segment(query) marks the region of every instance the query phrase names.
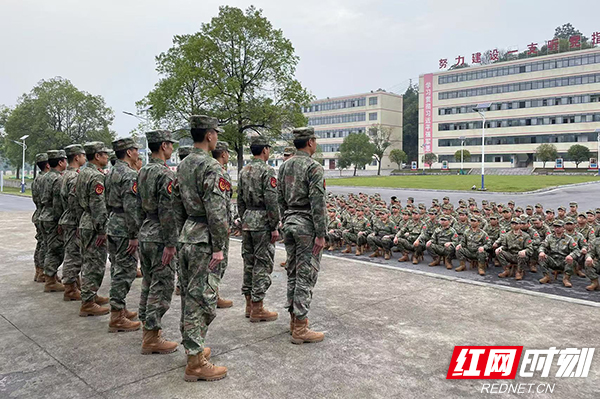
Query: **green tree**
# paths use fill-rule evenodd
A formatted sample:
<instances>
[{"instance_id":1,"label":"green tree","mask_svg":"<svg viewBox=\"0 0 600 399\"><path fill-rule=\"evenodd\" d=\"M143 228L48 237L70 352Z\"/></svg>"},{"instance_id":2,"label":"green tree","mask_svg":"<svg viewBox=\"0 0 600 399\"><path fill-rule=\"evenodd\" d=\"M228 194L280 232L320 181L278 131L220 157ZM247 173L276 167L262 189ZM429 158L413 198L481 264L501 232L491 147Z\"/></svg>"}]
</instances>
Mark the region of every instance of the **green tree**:
<instances>
[{"instance_id":1,"label":"green tree","mask_svg":"<svg viewBox=\"0 0 600 399\"><path fill-rule=\"evenodd\" d=\"M408 160L418 160L418 136L419 118L418 89L418 85L414 84L410 84L403 96L403 144L402 148L406 152Z\"/></svg>"},{"instance_id":2,"label":"green tree","mask_svg":"<svg viewBox=\"0 0 600 399\"><path fill-rule=\"evenodd\" d=\"M27 143L26 162L30 164L34 163L36 153L44 152L50 149L57 149L73 143L82 143L86 141L97 140L109 143L114 139L115 135L109 128L114 118L114 112L106 105L102 96L97 96L78 90L69 80L59 77L48 80L42 80L28 93L19 98L17 104L6 120L5 125L6 136L4 141L5 145L6 156L14 166L21 165L22 151L21 147L12 141L28 134Z\"/></svg>"},{"instance_id":3,"label":"green tree","mask_svg":"<svg viewBox=\"0 0 600 399\"><path fill-rule=\"evenodd\" d=\"M556 148L553 144L545 143L536 148L536 156L539 160L543 162L543 169L546 166L546 162L556 160L558 157L558 153Z\"/></svg>"},{"instance_id":4,"label":"green tree","mask_svg":"<svg viewBox=\"0 0 600 399\"><path fill-rule=\"evenodd\" d=\"M356 176L357 168L363 168L373 160L374 152L374 148L368 137L365 133L350 133L343 141L340 147L340 153L339 164L340 168L344 169L353 165L354 169L353 176Z\"/></svg>"},{"instance_id":5,"label":"green tree","mask_svg":"<svg viewBox=\"0 0 600 399\"><path fill-rule=\"evenodd\" d=\"M387 149L391 144L390 139L392 132L392 128L388 126L384 126L380 124L374 124L368 128L368 132L370 137L373 148L374 155L378 163L378 168L377 175L380 175L382 161L384 154Z\"/></svg>"},{"instance_id":6,"label":"green tree","mask_svg":"<svg viewBox=\"0 0 600 399\"><path fill-rule=\"evenodd\" d=\"M398 165L398 169L402 169L402 163L405 163L407 159L407 154L402 150L398 149L395 149L391 150L389 155L390 161L397 164Z\"/></svg>"},{"instance_id":7,"label":"green tree","mask_svg":"<svg viewBox=\"0 0 600 399\"><path fill-rule=\"evenodd\" d=\"M430 169L431 169L433 163L437 162L437 155L433 153L427 153L422 157L422 161L426 164L428 164Z\"/></svg>"},{"instance_id":8,"label":"green tree","mask_svg":"<svg viewBox=\"0 0 600 399\"><path fill-rule=\"evenodd\" d=\"M577 168L580 163L586 161L590 159L591 153L588 147L579 144L575 144L570 147L567 152L568 156L571 161L575 162Z\"/></svg>"},{"instance_id":9,"label":"green tree","mask_svg":"<svg viewBox=\"0 0 600 399\"><path fill-rule=\"evenodd\" d=\"M202 25L198 33L174 36L172 48L156 57L157 71L162 77L151 92L142 100L137 103L139 109L152 105L149 115L157 124L172 129L187 125L189 116L193 114L208 114L217 117L222 124L232 126L221 136L237 153L239 171L243 164L243 152L248 133L253 132L279 138L283 129L306 125L307 119L303 116L301 107L309 103L313 98L294 76L299 59L290 41L263 16L261 10L251 6L244 11L236 7L220 6L218 15Z\"/></svg>"},{"instance_id":10,"label":"green tree","mask_svg":"<svg viewBox=\"0 0 600 399\"><path fill-rule=\"evenodd\" d=\"M471 154L470 153L468 150L464 149L465 150L459 150L455 152L454 157L456 161L457 162L461 162L461 160L466 160L467 162L470 161ZM461 157L462 154L462 159Z\"/></svg>"}]
</instances>

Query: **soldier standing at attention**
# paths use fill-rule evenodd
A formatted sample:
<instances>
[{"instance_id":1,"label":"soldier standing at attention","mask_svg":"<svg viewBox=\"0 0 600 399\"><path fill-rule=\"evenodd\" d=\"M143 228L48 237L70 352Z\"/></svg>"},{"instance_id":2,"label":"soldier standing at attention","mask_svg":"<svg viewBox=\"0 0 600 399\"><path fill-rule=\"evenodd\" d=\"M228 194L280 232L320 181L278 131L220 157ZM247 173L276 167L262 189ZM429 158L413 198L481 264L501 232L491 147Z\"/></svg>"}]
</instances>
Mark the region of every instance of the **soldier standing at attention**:
<instances>
[{"instance_id":1,"label":"soldier standing at attention","mask_svg":"<svg viewBox=\"0 0 600 399\"><path fill-rule=\"evenodd\" d=\"M108 303L108 298L98 296L97 292L101 285L105 272L107 256L106 235L107 212L104 192L105 188L104 184L105 176L102 170L109 163L108 150L102 142L89 142L84 144L84 148L88 162L85 167L81 168L76 183L75 190L78 204L83 210L79 223L79 229L82 258L82 279L81 294L82 302L79 315L83 317L103 315L110 313L110 308L101 306Z\"/></svg>"},{"instance_id":2,"label":"soldier standing at attention","mask_svg":"<svg viewBox=\"0 0 600 399\"><path fill-rule=\"evenodd\" d=\"M173 292L176 264L175 260L178 229L172 194L173 190L174 174L165 163L172 155L174 142L169 131L158 130L145 133L151 154L149 161L139 172L137 187L138 195L141 200L142 213L145 217L143 221L139 236L142 273L143 274L139 310L139 317L143 324L142 354L168 354L177 350L178 343L164 340L161 335L161 319L170 307Z\"/></svg>"},{"instance_id":3,"label":"soldier standing at attention","mask_svg":"<svg viewBox=\"0 0 600 399\"><path fill-rule=\"evenodd\" d=\"M285 147L283 154L283 162L287 161L289 159L296 154L296 149L293 147ZM278 226L278 230L280 234L280 242L284 242L282 227L282 225L281 220ZM280 263L280 267L285 267L287 263L287 261L285 261Z\"/></svg>"},{"instance_id":4,"label":"soldier standing at attention","mask_svg":"<svg viewBox=\"0 0 600 399\"><path fill-rule=\"evenodd\" d=\"M250 143L250 149L254 158L242 169L239 177L237 205L242 221L242 256L244 260L244 272L242 292L246 299L246 315L253 322L276 320L279 315L275 312L271 312L263 307L263 301L267 291L271 284L270 274L272 273L275 249L274 244L279 238L277 227L279 223L279 211L277 201L277 180L274 170L266 162L270 155L270 146L268 140L261 136L252 136Z\"/></svg>"},{"instance_id":5,"label":"soldier standing at attention","mask_svg":"<svg viewBox=\"0 0 600 399\"><path fill-rule=\"evenodd\" d=\"M324 338L324 333L310 330L308 316L312 295L312 291L317 281L322 251L325 241L327 219L325 210L326 206L326 186L322 166L310 157L317 151L317 142L313 126L293 129L294 145L297 150L296 155L284 163L279 170L278 202L284 221L283 227L287 257L287 272L288 278L286 307L290 313L292 334L291 343L300 344L306 342L321 342Z\"/></svg>"},{"instance_id":6,"label":"soldier standing at attention","mask_svg":"<svg viewBox=\"0 0 600 399\"><path fill-rule=\"evenodd\" d=\"M107 229L108 241L108 251L111 256L111 277L110 298L111 316L109 324L109 332L126 332L139 330L141 322L130 321L136 317L138 313L126 310L126 297L136 276L138 263L137 252L139 244L138 239L141 223L141 208L139 203L138 194L137 172L134 168L138 158L138 148L133 138L125 138L113 141L112 145L117 159L106 179L106 199L108 207L111 211L109 216Z\"/></svg>"},{"instance_id":7,"label":"soldier standing at attention","mask_svg":"<svg viewBox=\"0 0 600 399\"><path fill-rule=\"evenodd\" d=\"M227 166L229 162L229 148L227 142L222 141L218 141L215 148L212 152L213 158L217 160L223 169L223 176L225 177L228 187L231 187L232 183L231 177L227 171ZM218 264L218 272L219 284L223 277L228 264L229 240L225 240L225 246L223 250L224 259ZM233 190L228 190L227 193L228 198L226 207L227 213L228 235L233 224L233 217L231 209L231 201L233 193ZM221 298L218 289L217 292L217 308L229 308L233 306L233 301Z\"/></svg>"},{"instance_id":8,"label":"soldier standing at attention","mask_svg":"<svg viewBox=\"0 0 600 399\"><path fill-rule=\"evenodd\" d=\"M40 170L32 183L31 187L32 199L36 207L36 208L32 216L32 221L36 229L36 233L35 238L37 243L34 254L35 275L34 278L34 282L44 282L45 280L43 270L46 250L45 245L43 231L39 217L42 209L41 192L40 182L43 176L47 173L50 168L48 161L48 157L46 153L35 154L36 164Z\"/></svg>"},{"instance_id":9,"label":"soldier standing at attention","mask_svg":"<svg viewBox=\"0 0 600 399\"><path fill-rule=\"evenodd\" d=\"M86 162L84 147L79 144L73 144L64 148L67 156L68 166L66 170L63 174L61 190L61 196L64 210L59 223L63 231L64 253L62 282L66 288L63 297L64 301L77 301L81 300L80 286L81 282L79 277L82 265L82 257L81 253L80 240L77 234L77 230L82 211L77 201L75 190L76 182L79 174L79 170Z\"/></svg>"},{"instance_id":10,"label":"soldier standing at attention","mask_svg":"<svg viewBox=\"0 0 600 399\"><path fill-rule=\"evenodd\" d=\"M64 287L57 279L57 272L64 258L64 247L62 233L62 229L58 224L63 212L63 205L60 193L62 182L62 173L66 168L67 164L66 159L66 155L64 150L52 150L47 152L50 171L44 175L40 182L42 196L41 200L42 204L42 210L39 217L43 230L46 249L44 264L44 273L45 283L44 292L49 292L64 291Z\"/></svg>"},{"instance_id":11,"label":"soldier standing at attention","mask_svg":"<svg viewBox=\"0 0 600 399\"><path fill-rule=\"evenodd\" d=\"M179 257L182 316L181 320L182 340L187 356L187 365L183 376L186 381L209 380L223 379L227 373L227 367L217 366L209 363L211 349L205 346L205 338L209 326L216 316L219 263L224 260L225 243L228 239L227 203L231 189L223 173L223 167L209 154L216 148L218 133L222 131L216 118L194 115L190 117L191 135L194 141L194 147L191 152L179 165L177 175L177 190L175 200L179 220L185 220L179 239L180 247Z\"/></svg>"}]
</instances>

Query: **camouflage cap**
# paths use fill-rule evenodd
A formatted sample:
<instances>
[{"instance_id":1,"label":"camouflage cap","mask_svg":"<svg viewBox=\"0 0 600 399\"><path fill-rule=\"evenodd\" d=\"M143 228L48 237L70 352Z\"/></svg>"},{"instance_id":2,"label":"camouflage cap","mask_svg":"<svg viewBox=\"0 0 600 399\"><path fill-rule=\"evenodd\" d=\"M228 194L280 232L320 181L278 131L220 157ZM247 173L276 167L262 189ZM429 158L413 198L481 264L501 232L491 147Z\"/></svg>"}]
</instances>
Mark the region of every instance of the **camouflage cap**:
<instances>
[{"instance_id":1,"label":"camouflage cap","mask_svg":"<svg viewBox=\"0 0 600 399\"><path fill-rule=\"evenodd\" d=\"M519 218L521 224L525 224L529 223L529 220L527 216L523 215L519 217Z\"/></svg>"},{"instance_id":2,"label":"camouflage cap","mask_svg":"<svg viewBox=\"0 0 600 399\"><path fill-rule=\"evenodd\" d=\"M443 197L443 200L449 200L451 199L447 196Z\"/></svg>"},{"instance_id":3,"label":"camouflage cap","mask_svg":"<svg viewBox=\"0 0 600 399\"><path fill-rule=\"evenodd\" d=\"M229 146L227 142L223 141L217 141L216 145L215 150L220 151L225 151L229 152Z\"/></svg>"},{"instance_id":4,"label":"camouflage cap","mask_svg":"<svg viewBox=\"0 0 600 399\"><path fill-rule=\"evenodd\" d=\"M483 200L481 201L482 205L488 205L489 204L488 200Z\"/></svg>"},{"instance_id":5,"label":"camouflage cap","mask_svg":"<svg viewBox=\"0 0 600 399\"><path fill-rule=\"evenodd\" d=\"M447 210L452 210L452 205L450 204L444 204L442 207L442 209Z\"/></svg>"},{"instance_id":6,"label":"camouflage cap","mask_svg":"<svg viewBox=\"0 0 600 399\"><path fill-rule=\"evenodd\" d=\"M440 222L441 221L443 220L447 221L449 220L447 216L443 215L439 217Z\"/></svg>"},{"instance_id":7,"label":"camouflage cap","mask_svg":"<svg viewBox=\"0 0 600 399\"><path fill-rule=\"evenodd\" d=\"M108 156L110 161L116 161L117 159L117 157L115 151L109 149L107 152Z\"/></svg>"},{"instance_id":8,"label":"camouflage cap","mask_svg":"<svg viewBox=\"0 0 600 399\"><path fill-rule=\"evenodd\" d=\"M515 202L513 200L509 200L508 203L508 205L515 205Z\"/></svg>"},{"instance_id":9,"label":"camouflage cap","mask_svg":"<svg viewBox=\"0 0 600 399\"><path fill-rule=\"evenodd\" d=\"M48 161L48 157L47 153L37 153L35 157L35 162L37 163L42 162L46 162Z\"/></svg>"},{"instance_id":10,"label":"camouflage cap","mask_svg":"<svg viewBox=\"0 0 600 399\"><path fill-rule=\"evenodd\" d=\"M595 214L594 210L590 209L586 211L586 214L590 214L594 215Z\"/></svg>"},{"instance_id":11,"label":"camouflage cap","mask_svg":"<svg viewBox=\"0 0 600 399\"><path fill-rule=\"evenodd\" d=\"M464 209L459 209L457 213L460 215L467 215L468 212Z\"/></svg>"},{"instance_id":12,"label":"camouflage cap","mask_svg":"<svg viewBox=\"0 0 600 399\"><path fill-rule=\"evenodd\" d=\"M541 220L539 216L533 215L528 219L532 222L539 221Z\"/></svg>"},{"instance_id":13,"label":"camouflage cap","mask_svg":"<svg viewBox=\"0 0 600 399\"><path fill-rule=\"evenodd\" d=\"M515 210L515 212L524 212L523 208L519 207L518 206Z\"/></svg>"},{"instance_id":14,"label":"camouflage cap","mask_svg":"<svg viewBox=\"0 0 600 399\"><path fill-rule=\"evenodd\" d=\"M437 215L438 213L436 209L435 208L431 208L428 210L428 214L433 215Z\"/></svg>"},{"instance_id":15,"label":"camouflage cap","mask_svg":"<svg viewBox=\"0 0 600 399\"><path fill-rule=\"evenodd\" d=\"M502 213L510 213L510 210L508 209L504 209L503 208Z\"/></svg>"},{"instance_id":16,"label":"camouflage cap","mask_svg":"<svg viewBox=\"0 0 600 399\"><path fill-rule=\"evenodd\" d=\"M479 218L475 216L472 216L468 219L471 221L481 222L480 221L480 219Z\"/></svg>"},{"instance_id":17,"label":"camouflage cap","mask_svg":"<svg viewBox=\"0 0 600 399\"><path fill-rule=\"evenodd\" d=\"M89 155L97 153L102 153L100 152L108 153L109 150L103 142L98 141L94 141L92 142L88 142L83 145L86 154Z\"/></svg>"},{"instance_id":18,"label":"camouflage cap","mask_svg":"<svg viewBox=\"0 0 600 399\"><path fill-rule=\"evenodd\" d=\"M534 209L532 205L527 205L525 209L528 210L533 210Z\"/></svg>"},{"instance_id":19,"label":"camouflage cap","mask_svg":"<svg viewBox=\"0 0 600 399\"><path fill-rule=\"evenodd\" d=\"M250 145L262 146L266 146L271 147L271 145L267 137L260 135L255 135L251 137L250 138Z\"/></svg>"},{"instance_id":20,"label":"camouflage cap","mask_svg":"<svg viewBox=\"0 0 600 399\"><path fill-rule=\"evenodd\" d=\"M561 220L559 219L557 219L553 221L553 226L556 227L563 227L565 223Z\"/></svg>"},{"instance_id":21,"label":"camouflage cap","mask_svg":"<svg viewBox=\"0 0 600 399\"><path fill-rule=\"evenodd\" d=\"M512 218L510 222L512 224L520 224L520 219L518 218Z\"/></svg>"},{"instance_id":22,"label":"camouflage cap","mask_svg":"<svg viewBox=\"0 0 600 399\"><path fill-rule=\"evenodd\" d=\"M540 203L536 203L535 206L535 208L543 208L543 205Z\"/></svg>"},{"instance_id":23,"label":"camouflage cap","mask_svg":"<svg viewBox=\"0 0 600 399\"><path fill-rule=\"evenodd\" d=\"M555 213L554 209L550 208L546 209L545 213L550 213L554 214Z\"/></svg>"},{"instance_id":24,"label":"camouflage cap","mask_svg":"<svg viewBox=\"0 0 600 399\"><path fill-rule=\"evenodd\" d=\"M294 137L294 139L307 139L316 138L314 131L314 127L310 126L311 127L304 127L294 128L292 132Z\"/></svg>"},{"instance_id":25,"label":"camouflage cap","mask_svg":"<svg viewBox=\"0 0 600 399\"><path fill-rule=\"evenodd\" d=\"M412 212L412 214L415 214L419 215L420 213L418 209L413 209Z\"/></svg>"},{"instance_id":26,"label":"camouflage cap","mask_svg":"<svg viewBox=\"0 0 600 399\"><path fill-rule=\"evenodd\" d=\"M585 212L579 212L578 215L578 217L582 217L587 218L587 216Z\"/></svg>"},{"instance_id":27,"label":"camouflage cap","mask_svg":"<svg viewBox=\"0 0 600 399\"><path fill-rule=\"evenodd\" d=\"M414 197L408 197L407 200L410 201L414 202Z\"/></svg>"},{"instance_id":28,"label":"camouflage cap","mask_svg":"<svg viewBox=\"0 0 600 399\"><path fill-rule=\"evenodd\" d=\"M489 218L491 220L496 220L499 218L495 215L490 215Z\"/></svg>"},{"instance_id":29,"label":"camouflage cap","mask_svg":"<svg viewBox=\"0 0 600 399\"><path fill-rule=\"evenodd\" d=\"M424 203L419 203L418 206L419 209L426 209L426 207Z\"/></svg>"},{"instance_id":30,"label":"camouflage cap","mask_svg":"<svg viewBox=\"0 0 600 399\"><path fill-rule=\"evenodd\" d=\"M126 150L132 148L138 149L139 147L135 141L132 137L126 137L128 138L124 138L116 140L112 142L112 146L114 151L119 151Z\"/></svg>"},{"instance_id":31,"label":"camouflage cap","mask_svg":"<svg viewBox=\"0 0 600 399\"><path fill-rule=\"evenodd\" d=\"M436 204L440 202L439 201L437 198L433 198L432 201L432 203Z\"/></svg>"},{"instance_id":32,"label":"camouflage cap","mask_svg":"<svg viewBox=\"0 0 600 399\"><path fill-rule=\"evenodd\" d=\"M600 213L600 208L596 208L595 211L595 213Z\"/></svg>"},{"instance_id":33,"label":"camouflage cap","mask_svg":"<svg viewBox=\"0 0 600 399\"><path fill-rule=\"evenodd\" d=\"M178 151L178 156L181 158L186 156L190 154L193 148L192 146L179 146Z\"/></svg>"},{"instance_id":34,"label":"camouflage cap","mask_svg":"<svg viewBox=\"0 0 600 399\"><path fill-rule=\"evenodd\" d=\"M149 143L156 143L169 142L174 143L178 142L176 140L172 138L171 132L167 130L156 130L154 131L150 131L145 134L147 139L148 144Z\"/></svg>"},{"instance_id":35,"label":"camouflage cap","mask_svg":"<svg viewBox=\"0 0 600 399\"><path fill-rule=\"evenodd\" d=\"M296 153L296 149L293 147L285 147L284 152L283 150L283 155L287 155L285 156L291 155L295 155Z\"/></svg>"},{"instance_id":36,"label":"camouflage cap","mask_svg":"<svg viewBox=\"0 0 600 399\"><path fill-rule=\"evenodd\" d=\"M78 144L71 144L73 145L66 146L64 149L67 156L77 155L80 154L85 154L85 151L82 145Z\"/></svg>"},{"instance_id":37,"label":"camouflage cap","mask_svg":"<svg viewBox=\"0 0 600 399\"><path fill-rule=\"evenodd\" d=\"M224 130L218 126L218 118L211 117L204 115L191 115L190 118L190 126L193 130L194 128L201 129L215 129L218 133L222 133Z\"/></svg>"},{"instance_id":38,"label":"camouflage cap","mask_svg":"<svg viewBox=\"0 0 600 399\"><path fill-rule=\"evenodd\" d=\"M571 217L567 217L564 219L564 223L567 224L575 224L575 220Z\"/></svg>"},{"instance_id":39,"label":"camouflage cap","mask_svg":"<svg viewBox=\"0 0 600 399\"><path fill-rule=\"evenodd\" d=\"M574 201L571 201L569 204L570 207L577 207L578 205L578 203Z\"/></svg>"},{"instance_id":40,"label":"camouflage cap","mask_svg":"<svg viewBox=\"0 0 600 399\"><path fill-rule=\"evenodd\" d=\"M558 207L557 210L562 210L566 211L566 207L561 205L561 206Z\"/></svg>"},{"instance_id":41,"label":"camouflage cap","mask_svg":"<svg viewBox=\"0 0 600 399\"><path fill-rule=\"evenodd\" d=\"M62 159L67 158L66 154L64 150L51 150L47 151L48 160L58 159Z\"/></svg>"}]
</instances>

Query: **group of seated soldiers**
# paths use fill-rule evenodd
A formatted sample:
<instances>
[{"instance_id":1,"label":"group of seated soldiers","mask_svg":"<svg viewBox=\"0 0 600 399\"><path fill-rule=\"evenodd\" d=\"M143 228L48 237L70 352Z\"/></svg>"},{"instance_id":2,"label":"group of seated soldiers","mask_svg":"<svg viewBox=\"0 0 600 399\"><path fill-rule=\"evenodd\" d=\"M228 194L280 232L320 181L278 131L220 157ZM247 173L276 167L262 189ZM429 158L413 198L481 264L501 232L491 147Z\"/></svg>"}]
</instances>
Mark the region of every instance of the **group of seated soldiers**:
<instances>
[{"instance_id":1,"label":"group of seated soldiers","mask_svg":"<svg viewBox=\"0 0 600 399\"><path fill-rule=\"evenodd\" d=\"M528 205L523 209L510 200L507 205L482 200L480 209L473 197L466 201L461 199L457 210L447 196L440 202L434 198L429 210L424 203L415 204L413 198L409 197L404 208L398 198L392 197L388 205L378 194L369 196L365 194L340 196L329 193L327 202L328 222L328 251L342 249L342 253L351 253L354 246L357 257L371 251L370 258L383 257L387 260L391 259L393 252L402 252L399 262L411 261L416 265L422 261L424 252L428 252L433 258L429 266L437 266L443 263L447 269L454 269L453 260L457 257L459 264L454 271L461 272L467 270L467 262L483 276L490 264L504 269L497 277L522 280L526 272L537 273L539 267L543 276L538 280L542 284L548 284L562 273L564 287L572 287L571 278L573 274L591 280L588 291L599 290L600 256L600 208L579 212L577 202L570 202L569 211L561 205L557 215L552 208L544 210L542 204Z\"/></svg>"}]
</instances>

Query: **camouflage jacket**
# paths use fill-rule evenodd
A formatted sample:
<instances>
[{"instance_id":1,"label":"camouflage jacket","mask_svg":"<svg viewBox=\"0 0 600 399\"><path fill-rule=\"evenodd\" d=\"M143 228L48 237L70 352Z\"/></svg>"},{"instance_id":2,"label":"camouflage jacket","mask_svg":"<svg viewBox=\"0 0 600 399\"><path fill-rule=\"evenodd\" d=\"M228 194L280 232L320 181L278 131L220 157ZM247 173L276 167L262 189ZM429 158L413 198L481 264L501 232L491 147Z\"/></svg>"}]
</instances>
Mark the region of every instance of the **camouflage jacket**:
<instances>
[{"instance_id":1,"label":"camouflage jacket","mask_svg":"<svg viewBox=\"0 0 600 399\"><path fill-rule=\"evenodd\" d=\"M277 180L274 169L261 159L253 158L243 169L240 174L238 181L237 203L239 212L242 220L242 230L247 231L272 231L276 230L279 223L279 211L277 199Z\"/></svg>"},{"instance_id":2,"label":"camouflage jacket","mask_svg":"<svg viewBox=\"0 0 600 399\"><path fill-rule=\"evenodd\" d=\"M116 237L128 237L130 240L137 239L142 222L141 211L141 207L138 195L137 172L130 167L125 161L118 159L105 180L107 206L110 211L107 230L107 234Z\"/></svg>"},{"instance_id":3,"label":"camouflage jacket","mask_svg":"<svg viewBox=\"0 0 600 399\"><path fill-rule=\"evenodd\" d=\"M360 218L355 216L352 220L350 227L348 230L349 232L357 234L361 231L367 233L365 234L370 234L372 231L372 226L370 221L364 216Z\"/></svg>"},{"instance_id":4,"label":"camouflage jacket","mask_svg":"<svg viewBox=\"0 0 600 399\"><path fill-rule=\"evenodd\" d=\"M575 230L574 231L570 233L565 230L564 234L570 236L576 242L579 249L580 250L588 247L588 242L583 235Z\"/></svg>"},{"instance_id":5,"label":"camouflage jacket","mask_svg":"<svg viewBox=\"0 0 600 399\"><path fill-rule=\"evenodd\" d=\"M594 238L590 243L589 241L588 252L586 256L587 257L591 258L595 261L596 261L600 260L600 239L596 238Z\"/></svg>"},{"instance_id":6,"label":"camouflage jacket","mask_svg":"<svg viewBox=\"0 0 600 399\"><path fill-rule=\"evenodd\" d=\"M327 231L334 230L339 230L342 228L342 224L338 218L336 217L332 219L328 217L328 220Z\"/></svg>"},{"instance_id":7,"label":"camouflage jacket","mask_svg":"<svg viewBox=\"0 0 600 399\"><path fill-rule=\"evenodd\" d=\"M452 225L451 225L455 230L459 236L459 237L463 235L466 230L470 228L470 225L468 221L464 222L464 223L458 220L456 220L456 222Z\"/></svg>"},{"instance_id":8,"label":"camouflage jacket","mask_svg":"<svg viewBox=\"0 0 600 399\"><path fill-rule=\"evenodd\" d=\"M106 234L106 225L108 217L106 208L104 183L105 177L104 173L91 163L87 163L80 171L76 181L75 190L78 204L83 211L79 223L79 228L94 230L101 235Z\"/></svg>"},{"instance_id":9,"label":"camouflage jacket","mask_svg":"<svg viewBox=\"0 0 600 399\"><path fill-rule=\"evenodd\" d=\"M227 212L227 222L229 228L233 225L233 216L232 205L233 189L231 189L226 192L227 200L227 204L226 208ZM223 171L223 175L227 183L228 187L232 187L232 180L230 175L227 171L227 169L223 166L222 165ZM237 205L236 208L237 210Z\"/></svg>"},{"instance_id":10,"label":"camouflage jacket","mask_svg":"<svg viewBox=\"0 0 600 399\"><path fill-rule=\"evenodd\" d=\"M569 255L574 258L578 257L580 253L577 242L571 237L565 234L559 238L554 234L546 237L546 239L542 243L539 249L540 252L544 252L545 254L554 258L565 257Z\"/></svg>"},{"instance_id":11,"label":"camouflage jacket","mask_svg":"<svg viewBox=\"0 0 600 399\"><path fill-rule=\"evenodd\" d=\"M511 231L511 220L509 219L507 220L503 218L502 218L500 219L499 220L499 225L501 230L501 234L507 233Z\"/></svg>"},{"instance_id":12,"label":"camouflage jacket","mask_svg":"<svg viewBox=\"0 0 600 399\"><path fill-rule=\"evenodd\" d=\"M76 194L75 189L76 184L79 173L79 169L76 169L69 166L63 174L62 179L61 192L61 197L64 210L59 222L60 225L69 226L78 226L80 217L82 213L82 209L79 205Z\"/></svg>"},{"instance_id":13,"label":"camouflage jacket","mask_svg":"<svg viewBox=\"0 0 600 399\"><path fill-rule=\"evenodd\" d=\"M451 243L455 246L457 245L459 240L459 236L455 229L452 227L445 228L441 227L437 227L434 231L429 240L431 240L433 244L443 245L447 243Z\"/></svg>"},{"instance_id":14,"label":"camouflage jacket","mask_svg":"<svg viewBox=\"0 0 600 399\"><path fill-rule=\"evenodd\" d=\"M486 232L492 243L496 242L499 237L500 237L501 229L499 225L493 226L490 224L488 224Z\"/></svg>"},{"instance_id":15,"label":"camouflage jacket","mask_svg":"<svg viewBox=\"0 0 600 399\"><path fill-rule=\"evenodd\" d=\"M532 245L536 248L538 247L545 238L545 235L543 238L537 231L537 230L532 227L530 227L527 231L523 231L528 234L532 240Z\"/></svg>"},{"instance_id":16,"label":"camouflage jacket","mask_svg":"<svg viewBox=\"0 0 600 399\"><path fill-rule=\"evenodd\" d=\"M58 223L63 213L63 205L60 193L62 181L61 172L53 168L51 168L49 172L45 174L40 183L41 194L42 210L39 216L39 221L48 222L54 222Z\"/></svg>"},{"instance_id":17,"label":"camouflage jacket","mask_svg":"<svg viewBox=\"0 0 600 399\"><path fill-rule=\"evenodd\" d=\"M500 235L500 236L495 243L498 247L502 247L502 250L514 254L522 250L525 250L527 256L531 256L533 253L533 241L530 236L526 233L519 230L519 233L515 234L511 229L509 232Z\"/></svg>"},{"instance_id":18,"label":"camouflage jacket","mask_svg":"<svg viewBox=\"0 0 600 399\"><path fill-rule=\"evenodd\" d=\"M140 170L137 183L137 194L141 202L142 214L144 218L139 235L140 242L157 242L162 243L167 247L173 247L177 245L178 231L178 226L174 208L173 195L173 188L174 174L168 167L164 161L158 158L151 157L148 163ZM127 190L133 190L132 182L127 178L129 188L122 187L123 193Z\"/></svg>"},{"instance_id":19,"label":"camouflage jacket","mask_svg":"<svg viewBox=\"0 0 600 399\"><path fill-rule=\"evenodd\" d=\"M542 227L538 228L533 225L532 224L532 229L536 231L538 234L540 238L540 243L545 240L546 237L552 234L552 233L546 224L542 224Z\"/></svg>"},{"instance_id":20,"label":"camouflage jacket","mask_svg":"<svg viewBox=\"0 0 600 399\"><path fill-rule=\"evenodd\" d=\"M397 232L396 237L399 238L406 238L409 242L416 240L422 233L426 228L425 224L420 220L415 222L412 218Z\"/></svg>"},{"instance_id":21,"label":"camouflage jacket","mask_svg":"<svg viewBox=\"0 0 600 399\"><path fill-rule=\"evenodd\" d=\"M492 243L486 231L481 229L473 230L472 228L468 228L463 234L460 238L459 244L466 249L475 251L482 247L486 250L491 249Z\"/></svg>"},{"instance_id":22,"label":"camouflage jacket","mask_svg":"<svg viewBox=\"0 0 600 399\"><path fill-rule=\"evenodd\" d=\"M401 222L402 222L402 214L400 213L397 215L393 215L393 213L390 217L390 221L397 227L399 227Z\"/></svg>"},{"instance_id":23,"label":"camouflage jacket","mask_svg":"<svg viewBox=\"0 0 600 399\"><path fill-rule=\"evenodd\" d=\"M194 244L202 246L208 252L216 253L223 250L228 239L228 200L231 194L231 185L227 180L222 166L204 150L194 147L191 152L179 165L177 171L177 181L175 195L175 202L178 218L183 223L178 242L185 244Z\"/></svg>"},{"instance_id":24,"label":"camouflage jacket","mask_svg":"<svg viewBox=\"0 0 600 399\"><path fill-rule=\"evenodd\" d=\"M306 151L297 151L296 155L286 161L279 169L278 201L281 214L286 224L293 224L304 225L312 222L314 234L318 237L323 237L326 233L326 210L325 206L326 188L323 167L309 156Z\"/></svg>"},{"instance_id":25,"label":"camouflage jacket","mask_svg":"<svg viewBox=\"0 0 600 399\"><path fill-rule=\"evenodd\" d=\"M47 172L40 171L36 176L31 186L32 199L36 207L36 208L32 216L32 222L37 223L39 219L39 215L42 209L41 192L40 182L42 178Z\"/></svg>"},{"instance_id":26,"label":"camouflage jacket","mask_svg":"<svg viewBox=\"0 0 600 399\"><path fill-rule=\"evenodd\" d=\"M377 219L373 224L373 231L378 237L391 236L395 236L397 229L395 225L392 221L388 219L388 221L384 223L381 219Z\"/></svg>"},{"instance_id":27,"label":"camouflage jacket","mask_svg":"<svg viewBox=\"0 0 600 399\"><path fill-rule=\"evenodd\" d=\"M581 227L577 224L575 229L584 236L584 237L588 242L588 243L592 241L595 238L596 234L594 227L588 223L587 223L582 227Z\"/></svg>"}]
</instances>

